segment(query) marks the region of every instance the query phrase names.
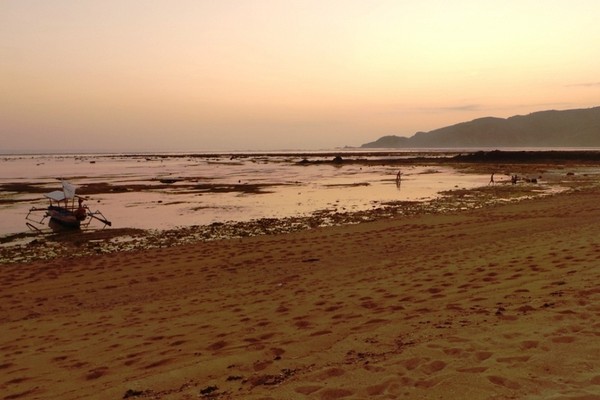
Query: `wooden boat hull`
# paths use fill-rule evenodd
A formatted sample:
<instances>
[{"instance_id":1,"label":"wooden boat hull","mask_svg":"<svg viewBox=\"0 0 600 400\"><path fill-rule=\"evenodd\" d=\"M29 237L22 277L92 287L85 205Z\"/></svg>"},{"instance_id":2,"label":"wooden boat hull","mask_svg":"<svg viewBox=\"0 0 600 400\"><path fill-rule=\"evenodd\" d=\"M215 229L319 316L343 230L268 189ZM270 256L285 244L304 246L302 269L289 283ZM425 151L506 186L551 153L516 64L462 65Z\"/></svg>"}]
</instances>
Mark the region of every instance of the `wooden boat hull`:
<instances>
[{"instance_id":1,"label":"wooden boat hull","mask_svg":"<svg viewBox=\"0 0 600 400\"><path fill-rule=\"evenodd\" d=\"M47 213L51 220L65 227L74 228L80 228L81 224L81 219L78 219L75 213L69 210L62 207L50 206L47 211Z\"/></svg>"}]
</instances>

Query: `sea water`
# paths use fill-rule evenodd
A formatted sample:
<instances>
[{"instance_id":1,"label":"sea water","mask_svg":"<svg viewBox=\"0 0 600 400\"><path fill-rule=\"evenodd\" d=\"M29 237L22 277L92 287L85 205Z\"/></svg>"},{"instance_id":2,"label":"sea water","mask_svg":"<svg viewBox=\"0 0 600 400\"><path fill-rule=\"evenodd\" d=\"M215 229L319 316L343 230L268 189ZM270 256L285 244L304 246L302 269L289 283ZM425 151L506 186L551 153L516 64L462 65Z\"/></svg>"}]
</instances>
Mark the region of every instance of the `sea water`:
<instances>
[{"instance_id":1,"label":"sea water","mask_svg":"<svg viewBox=\"0 0 600 400\"><path fill-rule=\"evenodd\" d=\"M341 154L345 158L359 159L366 162L333 163L331 154L312 153L244 154L206 154L202 155L162 154L13 155L0 157L0 184L4 189L0 194L0 235L12 234L26 231L25 218L31 206L44 207L48 204L42 193L61 189L60 180L65 179L77 186L101 184L103 189L96 194L86 195L86 203L92 211L99 210L111 221L113 228L170 229L177 227L266 218L281 218L291 216L307 216L317 211L345 212L362 211L381 207L387 202L432 200L442 191L458 188L467 189L486 185L489 181L489 175L462 173L448 166L400 165L389 163L370 165L366 161L414 156L406 153L390 153ZM401 182L395 179L401 170ZM300 163L305 159L312 162Z\"/></svg>"}]
</instances>

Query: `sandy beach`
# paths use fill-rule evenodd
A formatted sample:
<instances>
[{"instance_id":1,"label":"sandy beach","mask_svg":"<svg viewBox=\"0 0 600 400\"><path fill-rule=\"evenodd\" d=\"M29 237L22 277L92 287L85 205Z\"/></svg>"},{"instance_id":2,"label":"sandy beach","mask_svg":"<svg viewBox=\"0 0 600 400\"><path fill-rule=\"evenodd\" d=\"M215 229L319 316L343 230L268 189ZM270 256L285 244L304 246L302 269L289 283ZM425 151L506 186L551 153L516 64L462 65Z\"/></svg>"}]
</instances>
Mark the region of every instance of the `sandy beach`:
<instances>
[{"instance_id":1,"label":"sandy beach","mask_svg":"<svg viewBox=\"0 0 600 400\"><path fill-rule=\"evenodd\" d=\"M600 399L600 206L598 189L589 188L544 198L440 215L417 215L354 225L313 229L299 232L197 243L167 248L2 265L0 305L0 390L2 399L109 399L134 398L179 399L211 398L218 399Z\"/></svg>"},{"instance_id":2,"label":"sandy beach","mask_svg":"<svg viewBox=\"0 0 600 400\"><path fill-rule=\"evenodd\" d=\"M0 400L600 400L600 7L600 0L564 1L272 1L0 1Z\"/></svg>"}]
</instances>

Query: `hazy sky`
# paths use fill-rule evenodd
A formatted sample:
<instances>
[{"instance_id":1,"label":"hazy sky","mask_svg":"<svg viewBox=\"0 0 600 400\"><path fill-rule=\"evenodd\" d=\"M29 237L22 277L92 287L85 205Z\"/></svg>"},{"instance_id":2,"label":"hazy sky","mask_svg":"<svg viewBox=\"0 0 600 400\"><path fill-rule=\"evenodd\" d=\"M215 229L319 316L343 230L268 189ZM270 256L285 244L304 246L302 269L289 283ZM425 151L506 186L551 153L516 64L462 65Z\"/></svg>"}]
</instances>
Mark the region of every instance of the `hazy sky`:
<instances>
[{"instance_id":1,"label":"hazy sky","mask_svg":"<svg viewBox=\"0 0 600 400\"><path fill-rule=\"evenodd\" d=\"M19 150L48 151L175 151L285 149L315 149L364 144L389 133L406 136L483 116L505 117L548 109L586 108L600 105L600 1L596 0L297 0L0 0L0 152Z\"/></svg>"}]
</instances>

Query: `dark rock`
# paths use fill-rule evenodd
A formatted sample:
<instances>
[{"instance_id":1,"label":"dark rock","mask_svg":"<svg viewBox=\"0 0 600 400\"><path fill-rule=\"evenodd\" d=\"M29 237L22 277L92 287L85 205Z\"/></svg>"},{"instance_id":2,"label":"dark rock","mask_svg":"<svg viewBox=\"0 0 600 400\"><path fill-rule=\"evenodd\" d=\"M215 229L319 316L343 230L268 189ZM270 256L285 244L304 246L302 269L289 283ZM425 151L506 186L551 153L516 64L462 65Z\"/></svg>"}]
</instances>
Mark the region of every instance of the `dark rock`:
<instances>
[{"instance_id":1,"label":"dark rock","mask_svg":"<svg viewBox=\"0 0 600 400\"><path fill-rule=\"evenodd\" d=\"M205 388L200 390L200 394L204 396L207 396L218 390L218 387L216 386L208 386Z\"/></svg>"},{"instance_id":2,"label":"dark rock","mask_svg":"<svg viewBox=\"0 0 600 400\"><path fill-rule=\"evenodd\" d=\"M143 393L143 391L142 391L130 389L128 390L127 390L123 396L123 399L128 399L126 398L141 396Z\"/></svg>"}]
</instances>

